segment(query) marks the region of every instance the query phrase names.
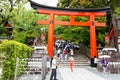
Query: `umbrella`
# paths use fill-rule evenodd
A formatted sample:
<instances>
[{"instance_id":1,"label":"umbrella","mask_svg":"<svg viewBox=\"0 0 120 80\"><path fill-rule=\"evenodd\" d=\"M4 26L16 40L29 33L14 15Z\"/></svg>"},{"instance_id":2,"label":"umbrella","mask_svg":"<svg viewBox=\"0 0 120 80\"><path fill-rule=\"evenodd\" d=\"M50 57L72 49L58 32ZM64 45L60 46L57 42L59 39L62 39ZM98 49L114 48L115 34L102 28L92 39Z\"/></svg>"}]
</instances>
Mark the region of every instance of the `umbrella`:
<instances>
[{"instance_id":1,"label":"umbrella","mask_svg":"<svg viewBox=\"0 0 120 80\"><path fill-rule=\"evenodd\" d=\"M102 55L100 56L98 57L100 58L112 58L108 55Z\"/></svg>"},{"instance_id":2,"label":"umbrella","mask_svg":"<svg viewBox=\"0 0 120 80\"><path fill-rule=\"evenodd\" d=\"M117 49L115 48L103 48L102 51L106 51L110 50L117 51Z\"/></svg>"}]
</instances>

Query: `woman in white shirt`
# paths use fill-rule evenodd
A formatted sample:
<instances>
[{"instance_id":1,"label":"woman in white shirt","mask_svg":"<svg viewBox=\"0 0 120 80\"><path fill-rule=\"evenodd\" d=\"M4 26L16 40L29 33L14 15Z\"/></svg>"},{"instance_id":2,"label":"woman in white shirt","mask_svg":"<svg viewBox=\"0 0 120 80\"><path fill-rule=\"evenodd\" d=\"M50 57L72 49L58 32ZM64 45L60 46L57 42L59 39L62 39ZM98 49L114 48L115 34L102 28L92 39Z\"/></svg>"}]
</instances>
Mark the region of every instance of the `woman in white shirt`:
<instances>
[{"instance_id":1,"label":"woman in white shirt","mask_svg":"<svg viewBox=\"0 0 120 80\"><path fill-rule=\"evenodd\" d=\"M53 80L52 78L54 77L54 80L56 80L57 80L56 77L57 72L56 71L58 65L56 61L57 60L57 56L54 56L52 62L52 71L51 75L50 80Z\"/></svg>"}]
</instances>

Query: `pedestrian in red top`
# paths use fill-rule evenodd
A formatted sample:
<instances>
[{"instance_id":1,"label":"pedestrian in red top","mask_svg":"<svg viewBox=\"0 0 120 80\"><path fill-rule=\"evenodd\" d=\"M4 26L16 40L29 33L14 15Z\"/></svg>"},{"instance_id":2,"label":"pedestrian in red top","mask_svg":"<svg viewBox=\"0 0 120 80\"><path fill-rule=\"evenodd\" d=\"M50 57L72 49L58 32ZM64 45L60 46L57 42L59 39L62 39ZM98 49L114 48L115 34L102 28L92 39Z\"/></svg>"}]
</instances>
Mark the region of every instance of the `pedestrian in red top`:
<instances>
[{"instance_id":1,"label":"pedestrian in red top","mask_svg":"<svg viewBox=\"0 0 120 80\"><path fill-rule=\"evenodd\" d=\"M70 56L68 60L69 60L70 70L73 72L74 61L74 57L72 56Z\"/></svg>"}]
</instances>

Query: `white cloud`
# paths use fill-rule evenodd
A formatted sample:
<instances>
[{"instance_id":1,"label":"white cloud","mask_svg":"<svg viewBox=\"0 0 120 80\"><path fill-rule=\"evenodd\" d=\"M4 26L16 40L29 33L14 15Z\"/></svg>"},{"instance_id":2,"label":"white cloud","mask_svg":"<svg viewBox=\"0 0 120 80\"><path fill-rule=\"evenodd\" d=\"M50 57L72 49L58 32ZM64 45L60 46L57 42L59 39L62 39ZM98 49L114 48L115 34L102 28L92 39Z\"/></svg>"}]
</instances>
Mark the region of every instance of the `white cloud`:
<instances>
[{"instance_id":1,"label":"white cloud","mask_svg":"<svg viewBox=\"0 0 120 80\"><path fill-rule=\"evenodd\" d=\"M40 4L42 4L47 6L51 6L56 7L57 5L58 0L31 0ZM26 9L31 9L30 3L28 2L29 3L25 4Z\"/></svg>"},{"instance_id":2,"label":"white cloud","mask_svg":"<svg viewBox=\"0 0 120 80\"><path fill-rule=\"evenodd\" d=\"M40 4L46 5L49 6L54 6L54 8L57 4L58 0L32 0Z\"/></svg>"}]
</instances>

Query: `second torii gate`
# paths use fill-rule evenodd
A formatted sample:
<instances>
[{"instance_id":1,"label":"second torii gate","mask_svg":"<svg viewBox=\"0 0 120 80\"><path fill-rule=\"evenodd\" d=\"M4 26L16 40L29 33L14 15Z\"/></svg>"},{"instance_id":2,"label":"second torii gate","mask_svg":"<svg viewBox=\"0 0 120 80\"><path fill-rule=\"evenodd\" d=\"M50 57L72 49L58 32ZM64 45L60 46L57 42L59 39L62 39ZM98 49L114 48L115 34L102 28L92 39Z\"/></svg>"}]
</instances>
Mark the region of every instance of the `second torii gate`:
<instances>
[{"instance_id":1,"label":"second torii gate","mask_svg":"<svg viewBox=\"0 0 120 80\"><path fill-rule=\"evenodd\" d=\"M39 14L48 14L49 16L49 20L38 20L38 24L44 25L43 24L49 25L48 34L48 53L51 58L53 55L54 38L54 25L63 25L78 26L82 26L89 27L90 29L90 57L93 58L96 56L97 56L96 40L96 26L98 27L102 27L106 26L106 23L102 22L99 22L101 23L95 21L95 17L101 17L106 16L106 12L110 10L110 8L108 7L100 9L92 9L94 8L90 9L66 9L60 8L50 7L39 4L32 1L29 2L31 2L31 6L36 9ZM70 20L68 21L61 21L55 20L55 15L66 16L70 16ZM82 16L89 17L89 21L85 22L79 22L75 21L75 17L77 16Z\"/></svg>"}]
</instances>

